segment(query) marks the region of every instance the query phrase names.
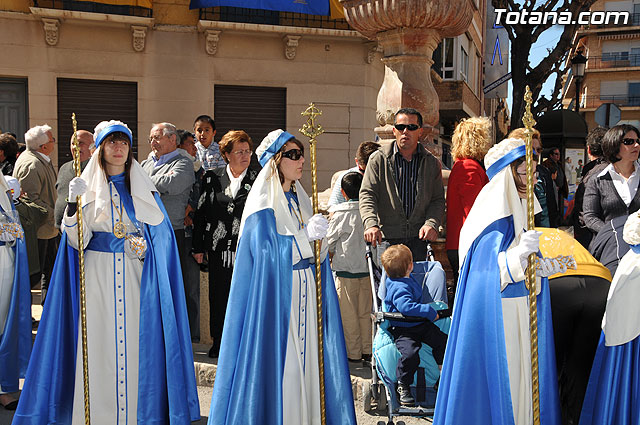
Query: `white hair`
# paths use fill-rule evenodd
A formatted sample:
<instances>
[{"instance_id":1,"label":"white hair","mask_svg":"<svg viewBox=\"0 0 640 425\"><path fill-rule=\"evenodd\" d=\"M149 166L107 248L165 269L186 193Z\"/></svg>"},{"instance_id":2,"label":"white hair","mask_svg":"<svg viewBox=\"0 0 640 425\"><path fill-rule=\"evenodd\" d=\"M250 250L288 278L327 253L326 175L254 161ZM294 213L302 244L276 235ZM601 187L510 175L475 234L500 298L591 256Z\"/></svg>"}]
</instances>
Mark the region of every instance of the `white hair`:
<instances>
[{"instance_id":1,"label":"white hair","mask_svg":"<svg viewBox=\"0 0 640 425\"><path fill-rule=\"evenodd\" d=\"M94 139L97 138L102 130L109 126L116 125L120 125L125 127L130 130L128 126L124 122L117 120L110 120L108 121L103 121L101 122L95 127L93 135L94 135Z\"/></svg>"},{"instance_id":2,"label":"white hair","mask_svg":"<svg viewBox=\"0 0 640 425\"><path fill-rule=\"evenodd\" d=\"M49 142L49 138L47 133L52 131L52 129L49 125L45 124L44 125L32 127L24 134L26 146L28 150L35 151L39 150L41 146Z\"/></svg>"}]
</instances>

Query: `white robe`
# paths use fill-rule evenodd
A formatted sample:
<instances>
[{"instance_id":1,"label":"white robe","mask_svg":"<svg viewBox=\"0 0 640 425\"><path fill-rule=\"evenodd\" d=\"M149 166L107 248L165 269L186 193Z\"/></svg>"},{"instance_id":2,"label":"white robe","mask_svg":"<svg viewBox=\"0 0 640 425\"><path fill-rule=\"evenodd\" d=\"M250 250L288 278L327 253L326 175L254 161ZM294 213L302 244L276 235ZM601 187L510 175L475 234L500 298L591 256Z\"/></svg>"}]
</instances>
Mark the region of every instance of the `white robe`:
<instances>
[{"instance_id":1,"label":"white robe","mask_svg":"<svg viewBox=\"0 0 640 425\"><path fill-rule=\"evenodd\" d=\"M91 417L92 425L104 424L135 425L137 421L139 321L140 311L140 283L142 274L143 262L136 258L131 258L125 254L85 250L85 271L87 314L87 331ZM112 220L119 219L120 215L114 208L114 204L122 213L122 218L127 225L131 223L123 207L118 193L113 184L109 183L113 205L103 210L102 215L108 217L97 222L93 213L95 201L83 206L84 246L88 245L93 232L113 232ZM84 424L83 367L81 332L79 328L76 363L76 373L73 409L73 424ZM66 217L66 211L63 221L70 245L77 249L78 243L76 216Z\"/></svg>"}]
</instances>

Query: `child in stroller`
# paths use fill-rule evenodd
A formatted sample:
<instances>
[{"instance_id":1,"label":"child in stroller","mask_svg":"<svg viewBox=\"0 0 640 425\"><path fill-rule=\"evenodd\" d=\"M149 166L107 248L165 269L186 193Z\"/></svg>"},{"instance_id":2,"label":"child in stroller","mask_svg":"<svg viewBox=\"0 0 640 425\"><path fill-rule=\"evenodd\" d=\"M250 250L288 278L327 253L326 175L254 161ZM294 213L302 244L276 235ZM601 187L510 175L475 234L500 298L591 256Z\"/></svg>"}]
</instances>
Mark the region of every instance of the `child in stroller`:
<instances>
[{"instance_id":1,"label":"child in stroller","mask_svg":"<svg viewBox=\"0 0 640 425\"><path fill-rule=\"evenodd\" d=\"M433 322L438 319L438 312L428 304L422 302L422 287L410 276L413 269L413 260L411 250L403 244L390 246L382 255L380 260L387 274L385 305L389 313L400 313L406 316L422 317L428 320L420 322L410 322L394 320L390 320L390 332L394 338L396 347L401 354L396 371L400 404L411 406L415 404L410 388L419 364L419 352L422 342L431 346L433 355L437 365L441 368L447 339L447 335L440 330Z\"/></svg>"}]
</instances>

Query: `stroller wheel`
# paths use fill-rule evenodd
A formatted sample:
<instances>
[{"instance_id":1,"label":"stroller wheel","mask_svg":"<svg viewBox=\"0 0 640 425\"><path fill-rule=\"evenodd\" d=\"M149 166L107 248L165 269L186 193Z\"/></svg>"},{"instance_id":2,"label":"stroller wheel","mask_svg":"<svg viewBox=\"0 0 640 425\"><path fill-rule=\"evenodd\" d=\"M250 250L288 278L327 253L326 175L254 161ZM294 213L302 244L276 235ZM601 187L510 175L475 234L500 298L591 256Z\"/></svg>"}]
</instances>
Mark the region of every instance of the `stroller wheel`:
<instances>
[{"instance_id":1,"label":"stroller wheel","mask_svg":"<svg viewBox=\"0 0 640 425\"><path fill-rule=\"evenodd\" d=\"M386 410L387 408L387 395L383 384L378 384L380 385L380 387L377 392L378 392L377 403L377 409L380 410Z\"/></svg>"},{"instance_id":2,"label":"stroller wheel","mask_svg":"<svg viewBox=\"0 0 640 425\"><path fill-rule=\"evenodd\" d=\"M362 406L364 411L367 412L371 411L372 394L371 383L368 381L364 381L362 384Z\"/></svg>"}]
</instances>

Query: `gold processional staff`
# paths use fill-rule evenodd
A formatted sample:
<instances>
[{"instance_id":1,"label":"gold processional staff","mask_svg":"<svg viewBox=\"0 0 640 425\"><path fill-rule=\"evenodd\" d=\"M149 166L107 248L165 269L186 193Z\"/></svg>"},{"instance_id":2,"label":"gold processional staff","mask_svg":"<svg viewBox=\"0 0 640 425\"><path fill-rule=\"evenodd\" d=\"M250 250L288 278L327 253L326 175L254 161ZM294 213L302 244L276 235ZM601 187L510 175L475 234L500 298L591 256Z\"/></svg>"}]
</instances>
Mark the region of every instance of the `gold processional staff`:
<instances>
[{"instance_id":1,"label":"gold processional staff","mask_svg":"<svg viewBox=\"0 0 640 425\"><path fill-rule=\"evenodd\" d=\"M319 373L321 420L322 425L326 425L325 387L324 382L324 354L323 337L322 304L321 265L320 261L321 251L321 241L317 239L314 243L315 251L316 277L317 322L318 336L318 351ZM305 136L309 138L310 148L311 169L312 183L312 201L314 214L318 213L317 165L316 152L316 137L323 133L324 129L320 125L315 123L315 118L323 113L311 102L309 106L301 115L307 116L307 121L299 131Z\"/></svg>"},{"instance_id":2,"label":"gold processional staff","mask_svg":"<svg viewBox=\"0 0 640 425\"><path fill-rule=\"evenodd\" d=\"M528 265L525 277L525 282L529 292L531 360L532 390L533 420L534 425L540 425L539 369L538 360L538 342L536 278L536 253L531 253L528 258ZM525 109L525 113L522 120L525 127L526 161L527 187L527 226L528 230L533 230L535 226L534 217L534 187L533 154L532 142L533 128L536 123L531 112L532 96L532 92L527 84L524 99L526 104Z\"/></svg>"},{"instance_id":3,"label":"gold processional staff","mask_svg":"<svg viewBox=\"0 0 640 425\"><path fill-rule=\"evenodd\" d=\"M82 352L83 364L84 411L85 417L85 425L90 425L89 381L88 366L88 356L87 339L86 302L84 264L84 249L82 207L81 198L79 195L76 199L77 211L78 247L80 299L81 323ZM81 176L80 146L77 136L77 123L75 113L72 114L73 134L73 150L72 148L74 170L77 178Z\"/></svg>"}]
</instances>

